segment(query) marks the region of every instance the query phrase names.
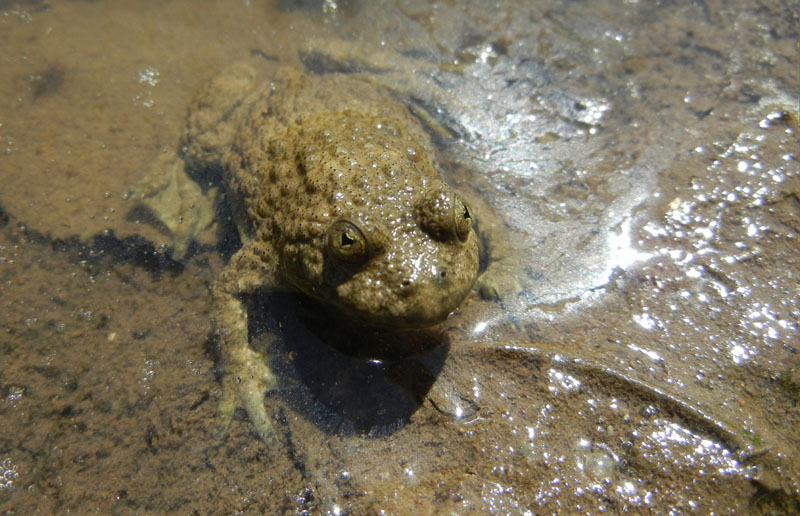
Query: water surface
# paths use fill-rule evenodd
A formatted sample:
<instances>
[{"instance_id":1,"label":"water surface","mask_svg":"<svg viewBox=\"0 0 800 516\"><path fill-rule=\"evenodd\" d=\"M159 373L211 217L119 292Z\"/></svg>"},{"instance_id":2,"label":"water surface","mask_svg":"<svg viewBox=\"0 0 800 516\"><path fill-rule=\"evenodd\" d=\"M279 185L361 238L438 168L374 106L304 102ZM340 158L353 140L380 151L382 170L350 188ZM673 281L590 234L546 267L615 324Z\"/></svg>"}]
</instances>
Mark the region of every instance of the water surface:
<instances>
[{"instance_id":1,"label":"water surface","mask_svg":"<svg viewBox=\"0 0 800 516\"><path fill-rule=\"evenodd\" d=\"M68 2L0 1L0 393L0 509L15 513L342 514L589 514L790 513L800 511L800 361L796 336L800 310L800 254L798 250L798 6L780 2L564 2L500 2L306 2L276 1ZM390 89L424 121L435 136L444 173L455 186L476 196L492 211L519 289L500 301L471 296L434 336L434 350L401 360L374 363L329 345L324 330L306 322L304 300L264 295L252 301L254 343L279 330L282 338L272 349L284 388L265 399L279 430L281 446L266 448L242 416L223 440L212 438L215 405L220 393L210 332L210 287L236 240L195 245L186 261L171 260L168 234L145 218L127 192L159 154L175 150L189 101L200 84L234 60L259 62L266 77L286 64L314 73L351 73Z\"/></svg>"}]
</instances>

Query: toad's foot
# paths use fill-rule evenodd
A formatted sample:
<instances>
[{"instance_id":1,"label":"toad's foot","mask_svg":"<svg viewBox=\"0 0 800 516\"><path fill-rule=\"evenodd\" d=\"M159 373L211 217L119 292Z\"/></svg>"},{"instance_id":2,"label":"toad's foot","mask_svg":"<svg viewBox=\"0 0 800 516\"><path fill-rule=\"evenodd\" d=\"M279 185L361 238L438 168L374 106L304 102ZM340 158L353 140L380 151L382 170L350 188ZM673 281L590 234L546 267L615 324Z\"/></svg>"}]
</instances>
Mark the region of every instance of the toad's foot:
<instances>
[{"instance_id":1,"label":"toad's foot","mask_svg":"<svg viewBox=\"0 0 800 516\"><path fill-rule=\"evenodd\" d=\"M489 205L483 197L475 195L468 197L475 210L482 214L478 222L478 231L489 258L487 269L480 275L474 287L483 299L487 300L503 302L521 293L523 289L520 276L520 258L509 242L507 226Z\"/></svg>"},{"instance_id":2,"label":"toad's foot","mask_svg":"<svg viewBox=\"0 0 800 516\"><path fill-rule=\"evenodd\" d=\"M475 286L483 299L497 301L501 302L521 292L522 288L519 279L518 267L514 264L510 263L510 258L491 263L485 272L479 278Z\"/></svg>"},{"instance_id":3,"label":"toad's foot","mask_svg":"<svg viewBox=\"0 0 800 516\"><path fill-rule=\"evenodd\" d=\"M235 254L212 288L212 295L215 314L214 325L220 353L219 366L223 374L222 379L223 396L220 402L215 435L220 438L226 434L234 411L238 406L245 409L261 439L268 445L276 445L276 438L264 405L264 393L277 387L276 379L269 365L269 357L251 348L248 339L247 311L240 297L244 293L253 292L258 288L270 284L272 277L270 273L273 268L264 263L253 250L255 244L251 241ZM263 350L270 349L268 344Z\"/></svg>"},{"instance_id":4,"label":"toad's foot","mask_svg":"<svg viewBox=\"0 0 800 516\"><path fill-rule=\"evenodd\" d=\"M225 368L222 379L223 396L219 404L215 431L214 436L219 439L226 435L234 412L237 407L245 410L260 438L268 445L276 444L275 433L266 411L264 403L264 394L276 387L276 381L273 373L267 364L264 356L248 347L243 347L226 353Z\"/></svg>"},{"instance_id":5,"label":"toad's foot","mask_svg":"<svg viewBox=\"0 0 800 516\"><path fill-rule=\"evenodd\" d=\"M204 193L198 184L186 174L184 161L174 154L164 153L155 160L149 171L130 191L131 197L150 212L171 238L172 258L179 260L184 257L192 240L212 244L214 237L213 227L217 188L213 188Z\"/></svg>"}]
</instances>

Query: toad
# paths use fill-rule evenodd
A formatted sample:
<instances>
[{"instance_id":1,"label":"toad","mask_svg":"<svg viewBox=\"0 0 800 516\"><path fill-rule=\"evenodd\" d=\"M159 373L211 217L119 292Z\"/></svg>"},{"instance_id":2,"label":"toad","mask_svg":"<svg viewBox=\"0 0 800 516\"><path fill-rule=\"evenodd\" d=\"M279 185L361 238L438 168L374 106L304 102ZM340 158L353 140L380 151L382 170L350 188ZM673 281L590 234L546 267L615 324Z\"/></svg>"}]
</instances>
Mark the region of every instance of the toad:
<instances>
[{"instance_id":1,"label":"toad","mask_svg":"<svg viewBox=\"0 0 800 516\"><path fill-rule=\"evenodd\" d=\"M242 297L259 289L287 289L307 295L345 317L371 328L417 328L438 324L457 308L473 287L478 274L478 245L474 214L469 204L439 177L429 136L415 117L385 89L345 75L316 76L290 70L260 88L249 65L236 64L210 81L192 104L181 142L179 160L190 170L221 166L227 201L243 244L212 286L214 326L220 351L223 395L219 410L219 432L223 435L237 406L245 409L260 437L269 444L276 439L264 405L264 394L277 385L265 355L248 344L247 312Z\"/></svg>"}]
</instances>

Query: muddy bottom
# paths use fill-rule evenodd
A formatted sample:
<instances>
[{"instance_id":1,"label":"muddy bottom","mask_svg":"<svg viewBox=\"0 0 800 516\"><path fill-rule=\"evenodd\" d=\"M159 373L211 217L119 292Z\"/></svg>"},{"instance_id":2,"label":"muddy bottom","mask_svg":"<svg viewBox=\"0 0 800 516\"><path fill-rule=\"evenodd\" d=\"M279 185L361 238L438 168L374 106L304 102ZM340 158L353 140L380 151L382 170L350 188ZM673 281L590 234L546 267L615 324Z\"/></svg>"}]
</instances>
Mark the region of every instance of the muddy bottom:
<instances>
[{"instance_id":1,"label":"muddy bottom","mask_svg":"<svg viewBox=\"0 0 800 516\"><path fill-rule=\"evenodd\" d=\"M800 512L800 360L796 335L800 311L797 6L778 2L653 4L623 3L457 4L336 2L51 2L0 1L0 324L0 509L5 514L697 514L791 514ZM324 315L312 301L293 295L263 291L247 299L252 347L267 351L281 387L264 398L279 440L275 447L261 442L244 412L237 413L227 436L215 436L215 414L220 395L209 288L239 243L223 205L210 232L176 260L172 236L128 192L161 156L176 152L187 106L202 82L237 59L255 63L264 78L287 65L312 74L349 74L393 93L432 133L443 174L455 188L476 195L496 219L518 288L500 300L473 293L447 321L430 331L388 334Z\"/></svg>"}]
</instances>

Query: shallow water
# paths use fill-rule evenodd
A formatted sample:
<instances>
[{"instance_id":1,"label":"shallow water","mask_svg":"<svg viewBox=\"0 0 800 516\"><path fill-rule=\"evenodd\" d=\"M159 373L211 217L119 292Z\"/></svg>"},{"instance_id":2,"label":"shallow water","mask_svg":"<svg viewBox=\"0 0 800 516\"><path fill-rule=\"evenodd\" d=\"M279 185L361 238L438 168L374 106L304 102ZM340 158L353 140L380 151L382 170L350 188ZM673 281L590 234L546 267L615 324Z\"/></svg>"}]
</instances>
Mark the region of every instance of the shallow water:
<instances>
[{"instance_id":1,"label":"shallow water","mask_svg":"<svg viewBox=\"0 0 800 516\"><path fill-rule=\"evenodd\" d=\"M798 6L777 2L640 3L636 2L505 4L400 2L46 2L0 1L0 307L0 508L9 513L400 514L792 513L800 511L800 364L796 334L800 312L800 267L798 247ZM159 154L176 148L187 105L199 84L230 62L245 59L262 64L265 75L286 64L318 73L352 73L393 90L434 132L445 174L456 187L474 192L498 218L521 291L496 302L473 295L433 338L434 350L405 359L375 362L340 352L306 316L305 301L264 296L252 301L254 343L265 343L271 330L282 334L273 351L284 389L265 398L280 434L280 447L266 448L242 416L222 441L211 437L219 392L210 337L209 289L231 246L196 245L182 264L168 258L169 237L145 218L126 193Z\"/></svg>"}]
</instances>

